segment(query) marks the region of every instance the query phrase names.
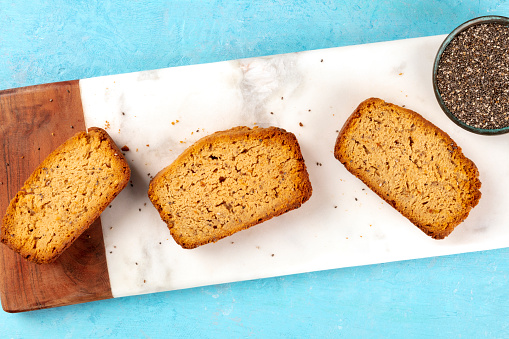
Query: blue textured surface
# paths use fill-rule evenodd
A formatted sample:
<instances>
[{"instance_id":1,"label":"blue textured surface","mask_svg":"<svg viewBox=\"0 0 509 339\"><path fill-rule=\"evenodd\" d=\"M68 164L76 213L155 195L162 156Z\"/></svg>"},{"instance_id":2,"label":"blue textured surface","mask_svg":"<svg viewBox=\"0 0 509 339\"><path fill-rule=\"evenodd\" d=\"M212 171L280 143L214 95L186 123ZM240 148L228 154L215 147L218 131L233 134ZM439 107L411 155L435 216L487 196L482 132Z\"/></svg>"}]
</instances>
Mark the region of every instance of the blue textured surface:
<instances>
[{"instance_id":1,"label":"blue textured surface","mask_svg":"<svg viewBox=\"0 0 509 339\"><path fill-rule=\"evenodd\" d=\"M335 270L118 299L19 314L10 314L0 311L0 337L125 337L148 338L185 336L198 337L340 337L509 337L509 248L476 253ZM343 1L253 1L248 0L102 1L8 1L0 0L0 89L128 72L257 56L448 33L463 21L482 15L509 15L509 3L505 1L470 0L390 1L347 0Z\"/></svg>"}]
</instances>

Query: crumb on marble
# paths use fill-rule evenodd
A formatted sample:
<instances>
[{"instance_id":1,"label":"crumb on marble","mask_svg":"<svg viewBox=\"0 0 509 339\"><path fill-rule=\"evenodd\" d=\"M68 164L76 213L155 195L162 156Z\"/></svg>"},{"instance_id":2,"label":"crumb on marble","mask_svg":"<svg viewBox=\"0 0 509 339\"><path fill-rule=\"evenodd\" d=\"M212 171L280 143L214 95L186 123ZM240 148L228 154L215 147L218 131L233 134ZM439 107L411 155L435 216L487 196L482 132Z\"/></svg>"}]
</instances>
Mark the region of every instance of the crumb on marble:
<instances>
[{"instance_id":1,"label":"crumb on marble","mask_svg":"<svg viewBox=\"0 0 509 339\"><path fill-rule=\"evenodd\" d=\"M125 145L121 147L121 150L124 151L129 151L130 150L128 146L126 145Z\"/></svg>"},{"instance_id":2,"label":"crumb on marble","mask_svg":"<svg viewBox=\"0 0 509 339\"><path fill-rule=\"evenodd\" d=\"M146 144L146 147L149 147L149 144Z\"/></svg>"},{"instance_id":3,"label":"crumb on marble","mask_svg":"<svg viewBox=\"0 0 509 339\"><path fill-rule=\"evenodd\" d=\"M110 127L110 122L106 120L105 123L105 129L109 129Z\"/></svg>"},{"instance_id":4,"label":"crumb on marble","mask_svg":"<svg viewBox=\"0 0 509 339\"><path fill-rule=\"evenodd\" d=\"M141 212L141 208L139 208L140 213Z\"/></svg>"},{"instance_id":5,"label":"crumb on marble","mask_svg":"<svg viewBox=\"0 0 509 339\"><path fill-rule=\"evenodd\" d=\"M324 59L321 59L320 63L321 61L323 64Z\"/></svg>"},{"instance_id":6,"label":"crumb on marble","mask_svg":"<svg viewBox=\"0 0 509 339\"><path fill-rule=\"evenodd\" d=\"M335 210L338 206L336 205L334 206Z\"/></svg>"},{"instance_id":7,"label":"crumb on marble","mask_svg":"<svg viewBox=\"0 0 509 339\"><path fill-rule=\"evenodd\" d=\"M318 166L322 166L322 163L318 162L316 162L317 167Z\"/></svg>"},{"instance_id":8,"label":"crumb on marble","mask_svg":"<svg viewBox=\"0 0 509 339\"><path fill-rule=\"evenodd\" d=\"M302 122L299 122L299 126L302 127L304 126Z\"/></svg>"},{"instance_id":9,"label":"crumb on marble","mask_svg":"<svg viewBox=\"0 0 509 339\"><path fill-rule=\"evenodd\" d=\"M283 98L285 97L281 97L281 100L285 99Z\"/></svg>"}]
</instances>

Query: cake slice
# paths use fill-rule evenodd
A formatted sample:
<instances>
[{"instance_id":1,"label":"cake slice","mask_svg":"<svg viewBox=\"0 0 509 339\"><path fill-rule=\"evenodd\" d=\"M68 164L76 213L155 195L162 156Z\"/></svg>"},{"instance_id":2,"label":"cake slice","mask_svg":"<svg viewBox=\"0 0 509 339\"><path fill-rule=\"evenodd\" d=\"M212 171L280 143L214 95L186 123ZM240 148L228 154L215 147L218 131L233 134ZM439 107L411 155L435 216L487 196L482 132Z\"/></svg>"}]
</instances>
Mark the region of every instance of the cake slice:
<instances>
[{"instance_id":1,"label":"cake slice","mask_svg":"<svg viewBox=\"0 0 509 339\"><path fill-rule=\"evenodd\" d=\"M55 150L37 167L11 202L3 219L1 229L1 241L25 258L39 264L52 262L82 234L126 185L130 176L130 169L121 152L106 132L99 128L91 128L86 132L81 132L66 141Z\"/></svg>"},{"instance_id":2,"label":"cake slice","mask_svg":"<svg viewBox=\"0 0 509 339\"><path fill-rule=\"evenodd\" d=\"M338 135L333 154L349 171L360 179L378 195L397 210L428 235L436 239L442 239L451 233L457 225L467 217L471 209L476 206L481 196L479 174L477 168L473 162L464 156L460 148L447 134L415 112L386 102L380 99L372 98L361 103L349 118Z\"/></svg>"},{"instance_id":3,"label":"cake slice","mask_svg":"<svg viewBox=\"0 0 509 339\"><path fill-rule=\"evenodd\" d=\"M159 212L162 220L166 222L175 241L184 248L189 249L218 240L299 207L311 197L312 190L305 164L297 140L293 134L279 128L259 128L237 127L229 130L217 132L201 139L187 149L170 165L161 171L151 180L148 193L150 199Z\"/></svg>"}]
</instances>

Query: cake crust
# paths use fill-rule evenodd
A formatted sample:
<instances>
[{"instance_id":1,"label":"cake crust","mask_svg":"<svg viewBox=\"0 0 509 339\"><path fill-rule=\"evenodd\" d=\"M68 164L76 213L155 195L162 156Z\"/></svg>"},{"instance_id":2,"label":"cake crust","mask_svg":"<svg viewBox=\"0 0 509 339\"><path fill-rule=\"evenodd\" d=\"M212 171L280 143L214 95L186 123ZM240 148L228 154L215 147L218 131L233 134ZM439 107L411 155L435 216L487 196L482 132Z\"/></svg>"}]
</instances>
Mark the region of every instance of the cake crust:
<instances>
[{"instance_id":1,"label":"cake crust","mask_svg":"<svg viewBox=\"0 0 509 339\"><path fill-rule=\"evenodd\" d=\"M397 210L425 233L436 239L443 239L451 233L455 227L467 218L471 209L477 205L481 196L479 174L478 170L474 163L463 154L461 149L449 135L414 111L389 103L377 98L370 98L361 103L346 121L337 138L333 154L350 172L361 180L380 197Z\"/></svg>"},{"instance_id":2,"label":"cake crust","mask_svg":"<svg viewBox=\"0 0 509 339\"><path fill-rule=\"evenodd\" d=\"M297 140L293 134L276 127L250 129L243 126L217 132L199 140L188 148L170 165L161 171L151 180L148 193L150 199L167 225L174 240L183 248L190 249L221 239L299 207L311 197L312 190L305 164Z\"/></svg>"}]
</instances>

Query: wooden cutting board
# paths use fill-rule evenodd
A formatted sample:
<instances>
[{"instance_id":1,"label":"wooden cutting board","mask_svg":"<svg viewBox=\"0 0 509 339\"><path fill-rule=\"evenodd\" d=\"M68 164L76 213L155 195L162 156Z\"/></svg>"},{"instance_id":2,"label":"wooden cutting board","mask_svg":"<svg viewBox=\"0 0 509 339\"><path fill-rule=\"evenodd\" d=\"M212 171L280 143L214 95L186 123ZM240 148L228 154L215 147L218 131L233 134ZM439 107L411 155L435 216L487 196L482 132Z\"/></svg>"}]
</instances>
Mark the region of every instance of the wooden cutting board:
<instances>
[{"instance_id":1,"label":"wooden cutting board","mask_svg":"<svg viewBox=\"0 0 509 339\"><path fill-rule=\"evenodd\" d=\"M0 91L0 138L2 145L0 152L0 211L5 211L11 199L22 186L24 182L40 162L59 145L79 131L85 130L85 125L78 81L71 81ZM0 244L0 290L3 309L8 312L20 312L112 298L107 268L101 223L98 219L55 263L47 265L38 265L27 261L4 245Z\"/></svg>"}]
</instances>

